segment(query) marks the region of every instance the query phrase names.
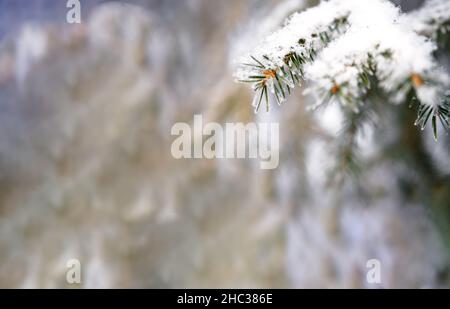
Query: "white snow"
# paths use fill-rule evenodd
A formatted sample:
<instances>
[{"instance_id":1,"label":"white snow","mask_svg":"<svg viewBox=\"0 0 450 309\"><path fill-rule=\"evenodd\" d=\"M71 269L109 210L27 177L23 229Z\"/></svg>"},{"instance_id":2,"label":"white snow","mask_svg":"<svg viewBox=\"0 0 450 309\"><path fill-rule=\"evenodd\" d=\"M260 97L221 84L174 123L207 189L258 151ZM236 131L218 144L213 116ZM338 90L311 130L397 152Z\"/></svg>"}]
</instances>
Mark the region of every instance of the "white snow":
<instances>
[{"instance_id":1,"label":"white snow","mask_svg":"<svg viewBox=\"0 0 450 309\"><path fill-rule=\"evenodd\" d=\"M285 65L284 58L291 52L307 54L312 47L319 55L313 60L308 60L303 66L305 79L311 82L311 92L316 96L316 106L324 103L333 88L339 86L335 90L339 95L351 98L361 104L368 89L361 86L359 77L371 56L376 64L376 75L381 89L391 95L391 103L403 102L407 93L414 87L421 102L435 107L440 103L440 99L450 80L447 74L440 70L433 56L436 46L430 39L419 33L425 28L424 24L433 18L442 23L450 17L450 2L433 0L423 9L409 16L400 12L398 8L386 0L361 1L357 0L332 0L322 2L317 6L300 13L296 13L287 20L285 26L267 37L251 54L241 59L241 63L255 63L251 56L255 58L267 68L278 70ZM235 75L238 80L247 80L263 74L263 69L253 66L240 66ZM336 20L347 16L348 24L338 31L330 31L329 27L334 25ZM331 34L330 43L326 45L316 34L326 31ZM269 79L265 82L273 93L273 82ZM299 44L300 39L306 40L305 44ZM349 100L341 100L345 105ZM413 22L412 18L417 18L417 22ZM357 106L351 106L357 111ZM325 100L318 99L325 96Z\"/></svg>"}]
</instances>

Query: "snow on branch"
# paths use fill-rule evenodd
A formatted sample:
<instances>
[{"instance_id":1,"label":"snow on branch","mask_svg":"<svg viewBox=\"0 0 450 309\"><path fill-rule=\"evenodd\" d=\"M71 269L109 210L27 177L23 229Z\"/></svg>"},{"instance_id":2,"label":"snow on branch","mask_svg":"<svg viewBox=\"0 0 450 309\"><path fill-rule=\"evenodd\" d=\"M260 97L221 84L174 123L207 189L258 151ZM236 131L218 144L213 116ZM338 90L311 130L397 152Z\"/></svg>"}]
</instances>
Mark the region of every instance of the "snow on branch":
<instances>
[{"instance_id":1,"label":"snow on branch","mask_svg":"<svg viewBox=\"0 0 450 309\"><path fill-rule=\"evenodd\" d=\"M422 35L429 37L442 46L449 46L450 40L450 1L436 0L429 0L422 8L404 16L406 23L410 24L414 31Z\"/></svg>"},{"instance_id":2,"label":"snow on branch","mask_svg":"<svg viewBox=\"0 0 450 309\"><path fill-rule=\"evenodd\" d=\"M449 98L445 95L450 79L446 73L439 68L434 56L437 46L435 41L439 33L447 33L449 18L449 5L447 1L432 0L422 9L409 15L402 14L399 9L386 0L361 1L357 0L330 0L290 17L282 28L264 39L262 43L241 60L235 76L238 81L252 84L256 93L253 104L257 112L264 101L267 112L273 99L281 105L295 86L307 80L309 88L305 91L315 97L314 107L331 102L337 102L355 112L359 112L360 107L378 98L397 104L412 100L419 101L419 116L416 124L423 128L431 120L436 139L438 119L445 129L449 129Z\"/></svg>"}]
</instances>

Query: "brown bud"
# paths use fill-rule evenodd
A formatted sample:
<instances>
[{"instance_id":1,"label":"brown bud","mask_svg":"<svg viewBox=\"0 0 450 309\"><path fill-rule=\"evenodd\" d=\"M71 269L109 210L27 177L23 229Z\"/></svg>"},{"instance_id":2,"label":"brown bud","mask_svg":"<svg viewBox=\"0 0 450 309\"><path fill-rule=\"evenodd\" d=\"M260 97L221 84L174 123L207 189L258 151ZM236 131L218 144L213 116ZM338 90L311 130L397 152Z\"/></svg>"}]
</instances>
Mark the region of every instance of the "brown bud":
<instances>
[{"instance_id":1,"label":"brown bud","mask_svg":"<svg viewBox=\"0 0 450 309\"><path fill-rule=\"evenodd\" d=\"M419 74L414 73L413 75L412 73L411 80L412 82L415 87L419 87L423 85L424 84L424 80L422 78Z\"/></svg>"},{"instance_id":2,"label":"brown bud","mask_svg":"<svg viewBox=\"0 0 450 309\"><path fill-rule=\"evenodd\" d=\"M262 72L266 79L273 78L277 77L276 76L276 71L274 70L265 70Z\"/></svg>"},{"instance_id":3,"label":"brown bud","mask_svg":"<svg viewBox=\"0 0 450 309\"><path fill-rule=\"evenodd\" d=\"M333 95L338 93L340 90L340 89L339 85L335 85L330 89L332 90L330 90Z\"/></svg>"}]
</instances>

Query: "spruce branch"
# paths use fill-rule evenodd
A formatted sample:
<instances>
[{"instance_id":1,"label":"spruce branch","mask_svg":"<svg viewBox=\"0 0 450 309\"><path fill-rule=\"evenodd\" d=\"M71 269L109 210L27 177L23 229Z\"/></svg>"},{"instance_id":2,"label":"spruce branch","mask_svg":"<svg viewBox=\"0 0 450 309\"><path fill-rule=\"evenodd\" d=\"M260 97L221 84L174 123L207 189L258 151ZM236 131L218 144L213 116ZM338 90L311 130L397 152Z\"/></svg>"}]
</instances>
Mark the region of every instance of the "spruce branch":
<instances>
[{"instance_id":1,"label":"spruce branch","mask_svg":"<svg viewBox=\"0 0 450 309\"><path fill-rule=\"evenodd\" d=\"M448 97L444 95L450 80L447 74L441 71L434 57L435 45L421 32L432 32L448 34L448 12L442 13L442 8L450 7L441 0L430 1L434 4L419 12L423 25L422 29L411 27L411 17L402 13L388 1L376 0L363 4L357 0L331 0L291 17L283 28L271 35L239 66L235 75L238 81L253 84L253 88L256 93L253 106L258 113L263 101L269 112L271 97L281 106L290 94L292 89L305 81L310 81L311 86L304 92L313 94L316 100L312 108L337 101L345 108L357 113L364 106L376 98L395 104L404 103L408 105L418 102L418 118L416 122L423 130L430 122L436 140L439 122L445 130L449 130ZM414 92L413 101L408 101L410 92ZM440 35L430 35L433 39L438 40Z\"/></svg>"},{"instance_id":2,"label":"spruce branch","mask_svg":"<svg viewBox=\"0 0 450 309\"><path fill-rule=\"evenodd\" d=\"M262 55L260 60L251 54L248 63L243 63L240 69L236 75L238 81L240 82L253 84L253 88L257 93L255 97L257 100L254 105L256 113L259 111L263 98L265 99L267 112L270 108L269 93L274 93L278 105L281 105L291 93L291 89L298 85L304 80L304 66L308 63L313 62L319 51L323 48L337 36L344 32L349 23L346 15L335 19L331 24L318 27L316 31L311 33L309 37L301 36L295 41L286 54L281 57L282 62L276 60L266 55Z\"/></svg>"}]
</instances>

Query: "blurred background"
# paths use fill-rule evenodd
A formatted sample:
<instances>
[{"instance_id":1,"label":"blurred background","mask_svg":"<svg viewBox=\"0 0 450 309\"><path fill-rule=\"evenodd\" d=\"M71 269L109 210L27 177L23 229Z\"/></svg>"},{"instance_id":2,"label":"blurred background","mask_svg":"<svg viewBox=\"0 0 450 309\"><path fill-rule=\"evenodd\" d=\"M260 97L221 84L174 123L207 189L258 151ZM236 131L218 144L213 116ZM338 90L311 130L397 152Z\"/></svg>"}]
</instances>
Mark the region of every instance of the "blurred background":
<instances>
[{"instance_id":1,"label":"blurred background","mask_svg":"<svg viewBox=\"0 0 450 309\"><path fill-rule=\"evenodd\" d=\"M358 140L361 170L358 178L346 174L332 182L329 172L336 160L336 143L342 123L342 114L333 107L314 113L307 111L308 102L298 89L286 105L255 115L251 106L252 93L248 86L235 83L233 77L234 60L279 26L289 14L314 5L317 1L295 0L141 0L121 2L81 0L81 24L67 24L66 0L0 0L0 288L421 288L449 286L450 161L448 136L443 136L438 144L432 141L431 132L420 132L414 125L415 111L395 106L387 107L375 125L368 126ZM250 160L174 160L171 155L171 126L180 121L192 123L195 114L201 114L206 122L280 122L280 166L275 171L261 171L258 162ZM82 284L71 286L66 281L67 261L74 258L82 263ZM381 262L381 284L367 283L367 260L376 259ZM406 11L419 7L423 1L394 1Z\"/></svg>"}]
</instances>

